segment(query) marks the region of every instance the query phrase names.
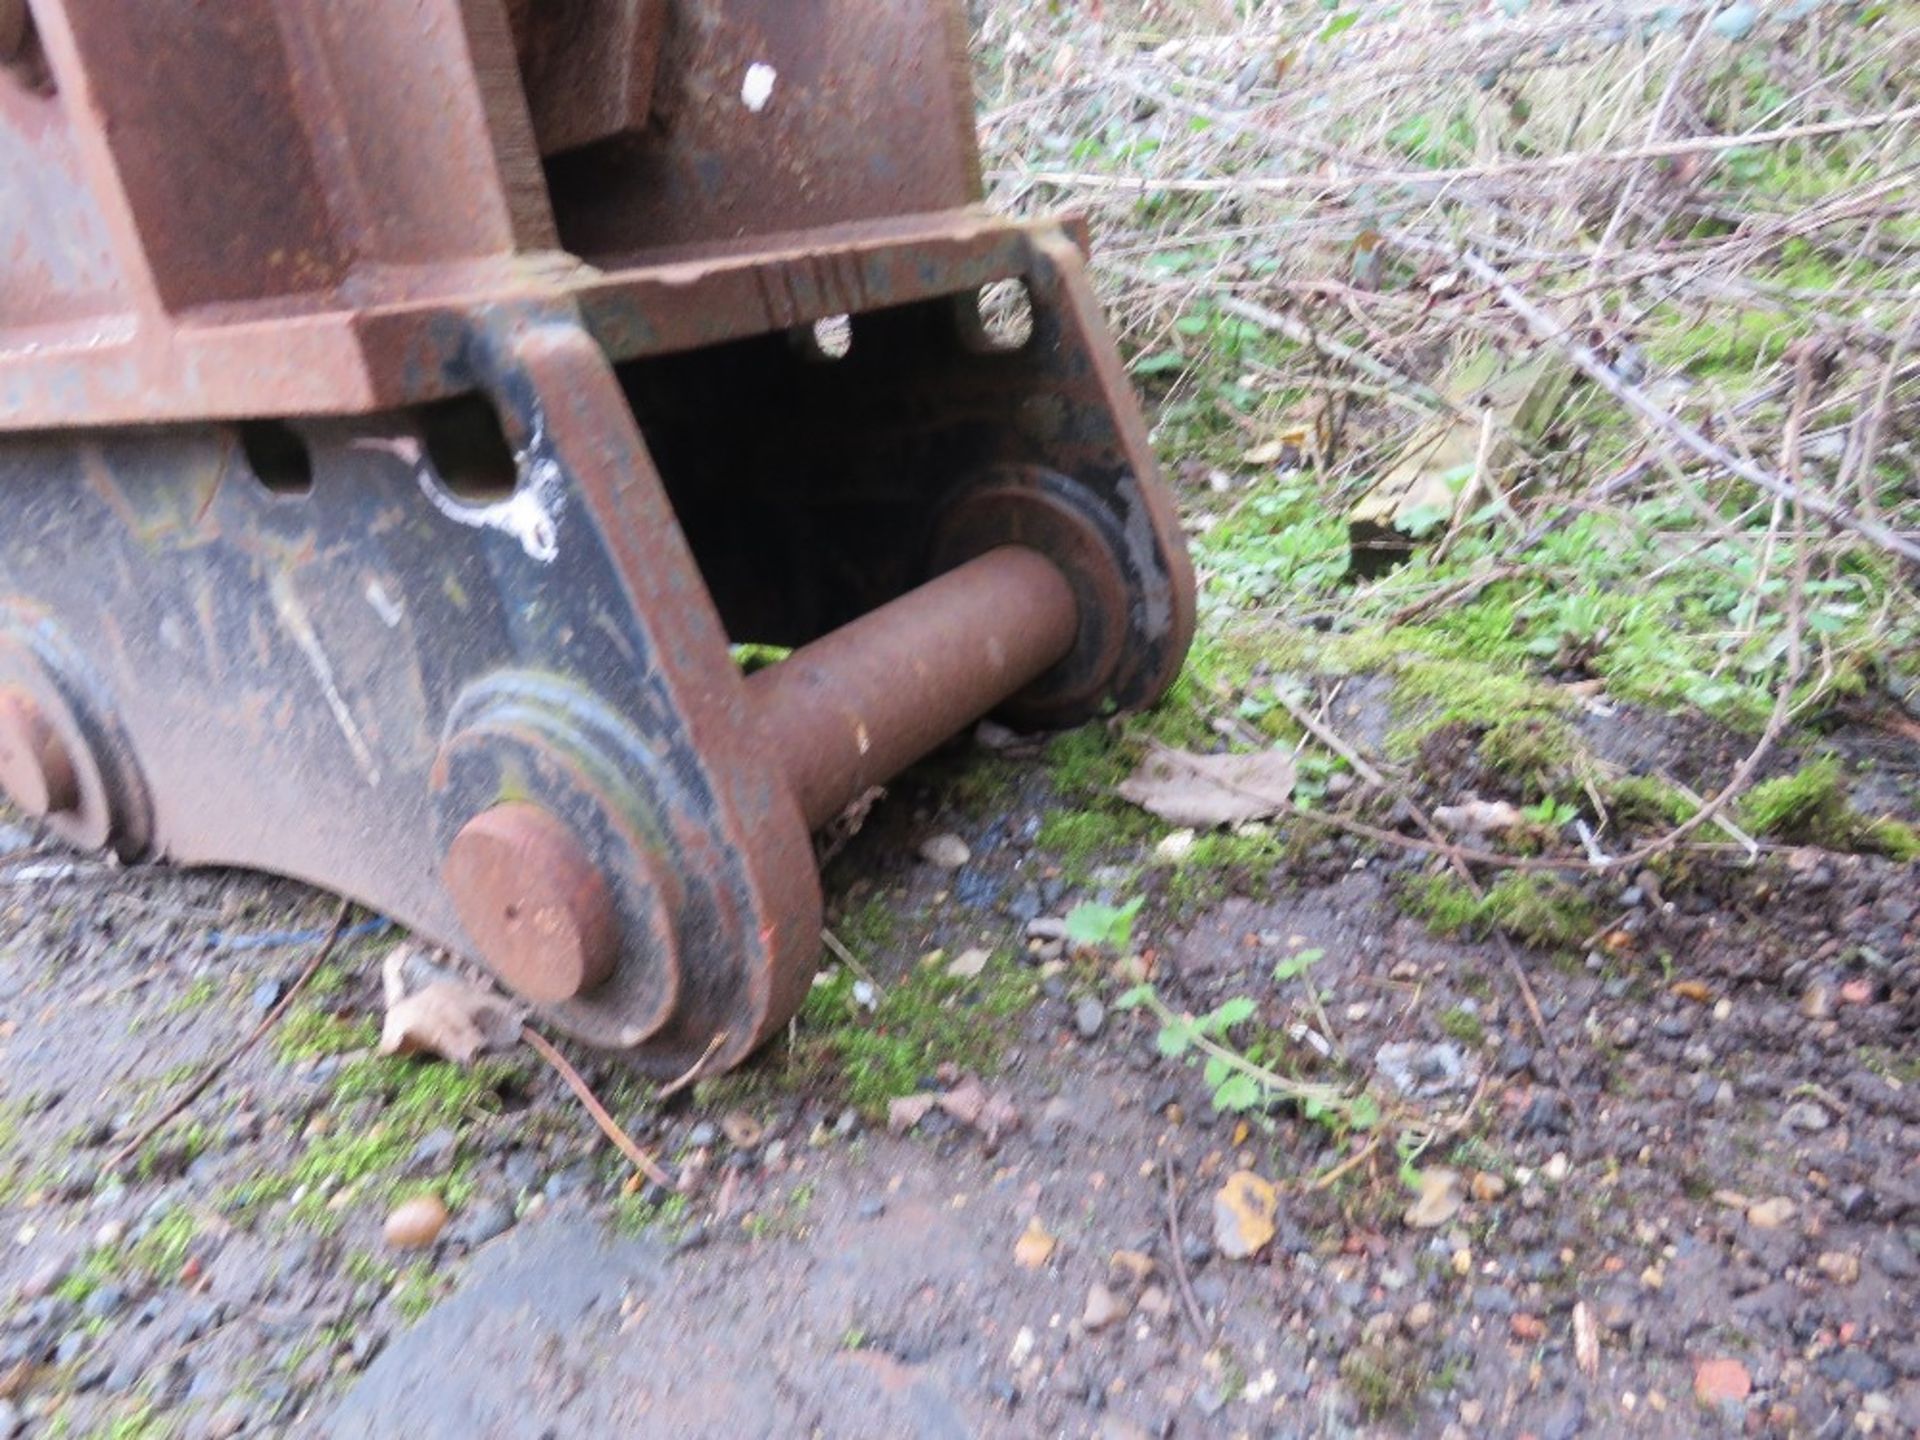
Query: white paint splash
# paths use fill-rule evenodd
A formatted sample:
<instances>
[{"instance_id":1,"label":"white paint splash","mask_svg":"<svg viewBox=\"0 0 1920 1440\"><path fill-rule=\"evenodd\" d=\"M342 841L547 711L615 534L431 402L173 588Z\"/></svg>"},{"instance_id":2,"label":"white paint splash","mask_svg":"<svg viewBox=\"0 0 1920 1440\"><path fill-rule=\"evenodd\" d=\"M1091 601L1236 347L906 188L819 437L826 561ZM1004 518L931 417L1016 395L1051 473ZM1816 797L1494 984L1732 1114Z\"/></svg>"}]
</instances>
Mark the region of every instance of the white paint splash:
<instances>
[{"instance_id":1,"label":"white paint splash","mask_svg":"<svg viewBox=\"0 0 1920 1440\"><path fill-rule=\"evenodd\" d=\"M270 591L280 623L305 656L319 684L328 707L370 786L378 788L381 776L377 763L337 685L330 661L288 574L277 571L270 580Z\"/></svg>"},{"instance_id":2,"label":"white paint splash","mask_svg":"<svg viewBox=\"0 0 1920 1440\"><path fill-rule=\"evenodd\" d=\"M537 418L531 442L515 456L520 478L512 494L499 501L480 503L466 501L446 491L429 468L421 465L416 475L423 494L443 516L465 526L497 530L515 537L530 558L549 565L557 558L560 523L566 501L564 477L558 462L542 454L542 428Z\"/></svg>"},{"instance_id":3,"label":"white paint splash","mask_svg":"<svg viewBox=\"0 0 1920 1440\"><path fill-rule=\"evenodd\" d=\"M369 604L388 628L397 628L404 617L404 607L388 594L380 580L376 578L369 580L364 593Z\"/></svg>"},{"instance_id":4,"label":"white paint splash","mask_svg":"<svg viewBox=\"0 0 1920 1440\"><path fill-rule=\"evenodd\" d=\"M742 102L751 113L758 114L764 110L771 99L778 76L774 67L763 62L756 62L747 69L741 91Z\"/></svg>"}]
</instances>

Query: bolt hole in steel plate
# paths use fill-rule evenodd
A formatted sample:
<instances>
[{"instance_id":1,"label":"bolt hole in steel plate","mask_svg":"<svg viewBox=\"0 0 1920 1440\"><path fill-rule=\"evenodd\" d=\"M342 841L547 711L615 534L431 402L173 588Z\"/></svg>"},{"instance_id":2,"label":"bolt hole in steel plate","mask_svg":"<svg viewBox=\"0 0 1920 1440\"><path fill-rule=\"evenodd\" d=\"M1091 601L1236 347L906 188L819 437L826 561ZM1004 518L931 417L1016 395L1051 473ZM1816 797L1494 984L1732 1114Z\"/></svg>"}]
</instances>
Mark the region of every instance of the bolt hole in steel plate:
<instances>
[{"instance_id":1,"label":"bolt hole in steel plate","mask_svg":"<svg viewBox=\"0 0 1920 1440\"><path fill-rule=\"evenodd\" d=\"M88 850L110 848L126 861L144 857L152 840L152 811L148 791L128 741L104 700L105 687L93 681L77 653L60 639L53 622L16 603L0 605L0 696L11 697L10 713L24 724L15 730L15 742L37 753L19 758L30 770L42 767L50 745L59 752L58 774L13 781L28 792L20 797L31 810L36 790L52 779L45 822L50 831L69 844Z\"/></svg>"},{"instance_id":2,"label":"bolt hole in steel plate","mask_svg":"<svg viewBox=\"0 0 1920 1440\"><path fill-rule=\"evenodd\" d=\"M990 282L971 295L959 297L956 302L962 344L977 354L1012 354L1026 349L1035 334L1035 315L1031 292L1024 278L1014 277Z\"/></svg>"},{"instance_id":3,"label":"bolt hole in steel plate","mask_svg":"<svg viewBox=\"0 0 1920 1440\"><path fill-rule=\"evenodd\" d=\"M0 788L21 811L38 820L77 809L80 794L71 754L33 697L20 687L0 687Z\"/></svg>"},{"instance_id":4,"label":"bolt hole in steel plate","mask_svg":"<svg viewBox=\"0 0 1920 1440\"><path fill-rule=\"evenodd\" d=\"M520 483L519 464L506 437L497 411L483 395L469 395L415 408L426 453L442 490L449 496L468 505L483 506L510 499Z\"/></svg>"},{"instance_id":5,"label":"bolt hole in steel plate","mask_svg":"<svg viewBox=\"0 0 1920 1440\"><path fill-rule=\"evenodd\" d=\"M0 0L0 86L12 80L31 93L42 98L51 97L55 92L55 86L27 0Z\"/></svg>"},{"instance_id":6,"label":"bolt hole in steel plate","mask_svg":"<svg viewBox=\"0 0 1920 1440\"><path fill-rule=\"evenodd\" d=\"M1065 477L1038 468L1004 467L975 482L944 507L936 526L928 573L936 576L1003 545L1026 545L1053 560L1073 589L1079 613L1079 631L1074 648L1065 659L1001 709L1002 718L1020 727L1047 728L1077 724L1102 712L1127 640L1132 601L1120 557L1121 545L1116 522L1084 490Z\"/></svg>"},{"instance_id":7,"label":"bolt hole in steel plate","mask_svg":"<svg viewBox=\"0 0 1920 1440\"><path fill-rule=\"evenodd\" d=\"M853 352L853 318L845 313L822 318L794 332L794 343L804 358L815 363L828 364L844 360Z\"/></svg>"},{"instance_id":8,"label":"bolt hole in steel plate","mask_svg":"<svg viewBox=\"0 0 1920 1440\"><path fill-rule=\"evenodd\" d=\"M283 498L303 498L311 494L314 478L312 455L304 438L290 426L277 420L243 421L237 428L240 446L254 477L271 495Z\"/></svg>"}]
</instances>

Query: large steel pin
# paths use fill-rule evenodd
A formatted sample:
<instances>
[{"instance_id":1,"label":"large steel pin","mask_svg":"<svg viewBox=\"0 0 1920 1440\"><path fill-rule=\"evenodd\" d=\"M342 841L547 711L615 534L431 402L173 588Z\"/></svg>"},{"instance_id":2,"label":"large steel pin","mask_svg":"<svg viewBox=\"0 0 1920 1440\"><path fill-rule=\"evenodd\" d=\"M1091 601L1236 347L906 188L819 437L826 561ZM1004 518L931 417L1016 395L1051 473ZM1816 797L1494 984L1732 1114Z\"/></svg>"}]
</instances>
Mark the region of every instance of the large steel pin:
<instances>
[{"instance_id":1,"label":"large steel pin","mask_svg":"<svg viewBox=\"0 0 1920 1440\"><path fill-rule=\"evenodd\" d=\"M1009 545L990 551L800 649L785 660L750 677L748 689L763 731L775 747L810 828L819 828L874 785L880 784L1034 682L1069 653L1077 637L1079 616L1073 589L1055 564L1034 549Z\"/></svg>"}]
</instances>

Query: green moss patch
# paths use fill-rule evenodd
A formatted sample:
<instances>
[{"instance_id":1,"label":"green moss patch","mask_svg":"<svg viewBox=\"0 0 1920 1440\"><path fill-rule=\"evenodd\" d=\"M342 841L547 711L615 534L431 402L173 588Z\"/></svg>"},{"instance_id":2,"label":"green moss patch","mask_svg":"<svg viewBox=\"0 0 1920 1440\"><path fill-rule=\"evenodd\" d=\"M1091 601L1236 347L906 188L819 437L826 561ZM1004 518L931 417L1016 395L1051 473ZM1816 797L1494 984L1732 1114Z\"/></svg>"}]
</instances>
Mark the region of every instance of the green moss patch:
<instances>
[{"instance_id":1,"label":"green moss patch","mask_svg":"<svg viewBox=\"0 0 1920 1440\"><path fill-rule=\"evenodd\" d=\"M1601 920L1596 906L1578 888L1556 877L1530 872L1514 872L1504 877L1478 898L1454 876L1447 874L1421 877L1402 887L1401 900L1410 912L1422 917L1435 934L1486 933L1497 931L1531 946L1544 949L1568 949L1579 945L1596 930Z\"/></svg>"},{"instance_id":2,"label":"green moss patch","mask_svg":"<svg viewBox=\"0 0 1920 1440\"><path fill-rule=\"evenodd\" d=\"M1904 861L1920 858L1920 832L1899 820L1863 816L1853 808L1846 795L1843 771L1837 758L1823 757L1798 771L1757 785L1736 806L1743 826L1773 839L1851 853L1873 853Z\"/></svg>"},{"instance_id":3,"label":"green moss patch","mask_svg":"<svg viewBox=\"0 0 1920 1440\"><path fill-rule=\"evenodd\" d=\"M940 961L918 965L886 988L869 1011L855 992L858 979L843 968L814 986L799 1017L792 1053L794 1068L827 1084L843 1088L848 1101L874 1119L884 1115L888 1101L925 1089L942 1063L985 1072L996 1064L1010 1031L1007 1021L1031 1007L1038 986L1030 973L997 956L980 976L969 980L950 976Z\"/></svg>"}]
</instances>

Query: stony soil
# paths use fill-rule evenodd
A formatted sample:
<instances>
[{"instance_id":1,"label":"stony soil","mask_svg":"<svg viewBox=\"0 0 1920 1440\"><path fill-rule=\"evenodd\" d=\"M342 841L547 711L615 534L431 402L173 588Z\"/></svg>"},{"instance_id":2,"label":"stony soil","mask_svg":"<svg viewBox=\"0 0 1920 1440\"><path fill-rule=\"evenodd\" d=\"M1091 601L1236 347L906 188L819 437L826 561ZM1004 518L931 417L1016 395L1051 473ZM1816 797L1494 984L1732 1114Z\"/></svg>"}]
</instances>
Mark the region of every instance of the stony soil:
<instances>
[{"instance_id":1,"label":"stony soil","mask_svg":"<svg viewBox=\"0 0 1920 1440\"><path fill-rule=\"evenodd\" d=\"M246 938L325 925L328 901L249 875L110 872L0 831L1 968L0 1436L1097 1435L1912 1433L1920 1429L1920 1053L1920 871L1883 860L1800 851L1609 891L1610 939L1585 959L1434 936L1394 898L1419 860L1325 841L1198 904L1150 903L1126 964L1023 938L1113 874L1072 875L1032 841L1053 801L1038 765L989 799L960 803L948 778L903 786L829 871L838 911L883 909L896 928L864 959L883 988L982 944L992 958L942 1009L1018 994L990 1073L1021 1122L992 1138L937 1111L906 1135L852 1105L842 1079L805 1069L806 1026L752 1069L659 1110L612 1066L587 1071L632 1130L688 1175L686 1198L640 1192L555 1078L527 1056L440 1087L451 1066L367 1055L388 936L370 936L151 1147L116 1172L107 1160L208 1059L256 1026L312 950ZM1132 968L1191 1013L1244 994L1271 1035L1305 1024L1392 1104L1431 1123L1417 1166L1460 1176L1457 1212L1420 1229L1391 1144L1327 1177L1366 1143L1287 1109L1249 1119L1215 1113L1199 1068L1161 1055L1150 1019L1112 1007ZM1277 1187L1275 1238L1247 1259L1220 1254L1213 1196L1241 1168ZM423 1190L447 1196L454 1214L429 1250L397 1254L380 1237L393 1200ZM917 858L924 839L952 832L972 854L955 873ZM1324 950L1302 977L1275 982L1277 957ZM348 1143L389 1123L399 1143L373 1156Z\"/></svg>"}]
</instances>

